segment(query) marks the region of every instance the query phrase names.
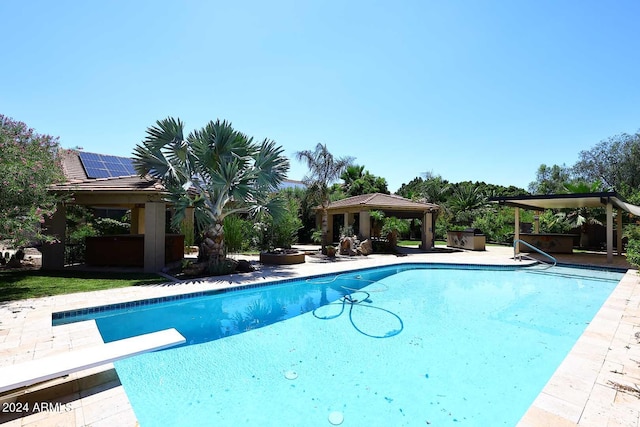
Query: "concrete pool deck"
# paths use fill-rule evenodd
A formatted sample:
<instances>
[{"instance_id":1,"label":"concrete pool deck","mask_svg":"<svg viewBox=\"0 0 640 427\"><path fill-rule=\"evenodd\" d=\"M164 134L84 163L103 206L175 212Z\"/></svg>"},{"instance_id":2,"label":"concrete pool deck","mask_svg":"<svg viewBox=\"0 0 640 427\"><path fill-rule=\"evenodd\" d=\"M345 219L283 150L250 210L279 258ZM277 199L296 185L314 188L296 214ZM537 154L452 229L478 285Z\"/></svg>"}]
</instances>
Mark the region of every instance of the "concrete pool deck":
<instances>
[{"instance_id":1,"label":"concrete pool deck","mask_svg":"<svg viewBox=\"0 0 640 427\"><path fill-rule=\"evenodd\" d=\"M635 270L629 270L599 311L520 422L519 426L640 426L640 393L634 384L640 384L640 278ZM93 320L52 327L51 314L55 312L128 301L233 287L241 285L400 263L425 262L496 265L522 265L512 259L513 251L510 247L489 247L484 252L465 251L421 253L409 249L406 256L376 255L354 258L341 258L332 262L308 256L307 263L287 266L264 266L257 272L193 281L134 287L0 303L0 367L98 344L103 341ZM23 390L13 395L0 396L0 422L10 426L54 426L58 425L95 426L136 426L137 419L112 365L106 365ZM595 254L577 254L569 257L559 257L560 262L596 265L604 265L604 258ZM623 257L615 257L613 266L628 267Z\"/></svg>"}]
</instances>

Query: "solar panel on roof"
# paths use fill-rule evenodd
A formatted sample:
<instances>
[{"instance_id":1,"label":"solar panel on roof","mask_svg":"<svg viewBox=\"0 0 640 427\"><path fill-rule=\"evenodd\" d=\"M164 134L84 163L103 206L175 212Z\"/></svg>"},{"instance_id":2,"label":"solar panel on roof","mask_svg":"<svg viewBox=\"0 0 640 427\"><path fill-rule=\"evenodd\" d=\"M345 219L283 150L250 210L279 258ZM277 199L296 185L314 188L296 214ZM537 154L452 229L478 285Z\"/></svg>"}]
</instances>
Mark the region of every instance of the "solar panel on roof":
<instances>
[{"instance_id":1,"label":"solar panel on roof","mask_svg":"<svg viewBox=\"0 0 640 427\"><path fill-rule=\"evenodd\" d=\"M83 152L79 152L79 156L88 178L102 178L117 177L137 175L133 166L132 159L124 157Z\"/></svg>"}]
</instances>

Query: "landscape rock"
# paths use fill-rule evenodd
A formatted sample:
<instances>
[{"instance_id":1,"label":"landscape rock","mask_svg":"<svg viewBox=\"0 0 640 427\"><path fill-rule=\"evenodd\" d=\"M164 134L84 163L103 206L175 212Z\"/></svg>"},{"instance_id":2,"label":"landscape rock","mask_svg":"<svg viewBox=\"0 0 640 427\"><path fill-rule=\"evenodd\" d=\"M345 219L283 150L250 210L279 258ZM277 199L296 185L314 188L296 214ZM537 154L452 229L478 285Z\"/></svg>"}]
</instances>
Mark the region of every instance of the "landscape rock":
<instances>
[{"instance_id":1,"label":"landscape rock","mask_svg":"<svg viewBox=\"0 0 640 427\"><path fill-rule=\"evenodd\" d=\"M367 240L362 241L359 247L359 250L362 255L368 255L372 253L373 253L373 247L372 243L370 239L365 239Z\"/></svg>"}]
</instances>

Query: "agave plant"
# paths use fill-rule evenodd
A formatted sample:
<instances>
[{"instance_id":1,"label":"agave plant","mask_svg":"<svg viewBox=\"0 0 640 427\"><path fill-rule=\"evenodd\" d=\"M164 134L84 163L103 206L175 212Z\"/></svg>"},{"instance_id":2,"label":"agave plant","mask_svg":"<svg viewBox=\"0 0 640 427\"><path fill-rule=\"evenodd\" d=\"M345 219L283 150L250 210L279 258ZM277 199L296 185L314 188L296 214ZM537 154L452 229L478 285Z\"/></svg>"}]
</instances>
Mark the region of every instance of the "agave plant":
<instances>
[{"instance_id":1,"label":"agave plant","mask_svg":"<svg viewBox=\"0 0 640 427\"><path fill-rule=\"evenodd\" d=\"M182 223L187 207L193 207L196 223L205 233L202 249L208 258L210 271L219 271L219 265L226 259L223 222L226 216L240 212L251 214L263 212L278 216L283 208L279 200L267 197L279 187L289 168L289 161L283 154L283 149L267 138L259 143L237 131L226 121L210 121L207 125L184 136L184 125L181 120L169 117L148 128L145 140L134 148L134 167L141 176L148 175L161 181L168 193L167 200L174 205L175 213L172 219L174 227Z\"/></svg>"}]
</instances>

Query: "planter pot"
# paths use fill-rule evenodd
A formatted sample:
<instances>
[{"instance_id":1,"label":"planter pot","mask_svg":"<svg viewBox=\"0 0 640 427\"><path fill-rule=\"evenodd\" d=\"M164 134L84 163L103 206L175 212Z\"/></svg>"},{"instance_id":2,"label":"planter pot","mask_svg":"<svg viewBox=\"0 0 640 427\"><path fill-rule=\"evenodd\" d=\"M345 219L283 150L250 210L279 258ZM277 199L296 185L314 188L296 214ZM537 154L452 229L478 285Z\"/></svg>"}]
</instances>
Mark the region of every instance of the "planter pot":
<instances>
[{"instance_id":1,"label":"planter pot","mask_svg":"<svg viewBox=\"0 0 640 427\"><path fill-rule=\"evenodd\" d=\"M285 252L279 253L261 252L259 256L260 262L264 264L281 265L288 265L304 263L305 261L305 252Z\"/></svg>"}]
</instances>

